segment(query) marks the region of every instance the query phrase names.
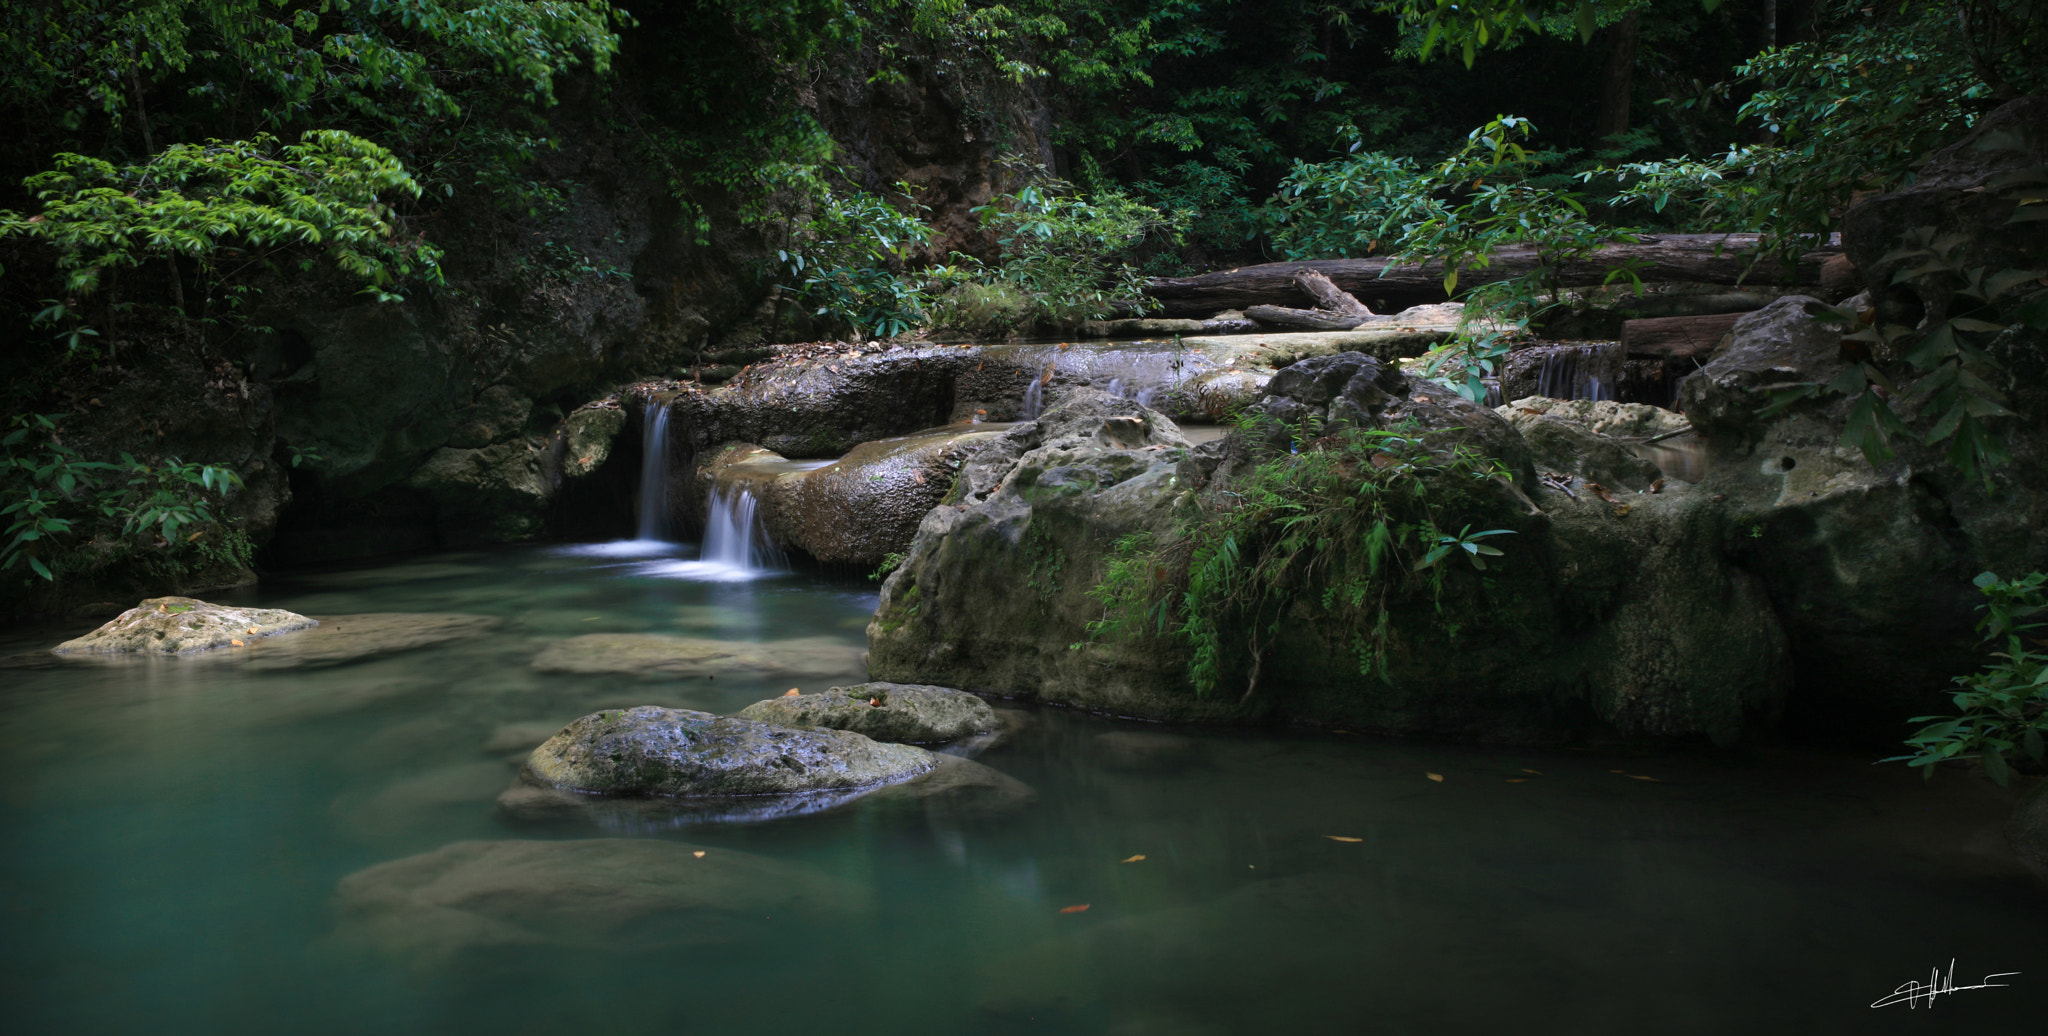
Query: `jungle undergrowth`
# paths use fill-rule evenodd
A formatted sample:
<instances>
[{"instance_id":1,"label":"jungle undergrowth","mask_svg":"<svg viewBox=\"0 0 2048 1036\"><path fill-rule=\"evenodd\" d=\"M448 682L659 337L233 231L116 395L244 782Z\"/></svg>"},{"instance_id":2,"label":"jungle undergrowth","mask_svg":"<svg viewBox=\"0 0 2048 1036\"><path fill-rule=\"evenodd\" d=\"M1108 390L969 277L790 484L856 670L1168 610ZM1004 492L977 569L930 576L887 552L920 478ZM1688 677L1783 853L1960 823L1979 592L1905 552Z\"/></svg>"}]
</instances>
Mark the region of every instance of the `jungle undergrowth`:
<instances>
[{"instance_id":1,"label":"jungle undergrowth","mask_svg":"<svg viewBox=\"0 0 2048 1036\"><path fill-rule=\"evenodd\" d=\"M1500 462L1464 445L1437 447L1412 425L1389 430L1346 427L1324 435L1311 423L1293 430L1291 451L1268 457L1229 491L1190 514L1169 534L1133 533L1117 542L1091 595L1104 606L1102 616L1087 625L1092 639L1150 636L1174 640L1189 649L1187 674L1199 697L1215 697L1227 682L1244 681L1240 705L1257 691L1265 653L1290 624L1313 621L1319 626L1355 630L1351 645L1361 675L1388 681L1394 607L1424 601L1441 615L1450 555L1463 553L1478 570L1501 551L1481 541L1513 530L1474 531L1459 518L1478 485L1508 475ZM1243 424L1256 432L1269 418L1254 415Z\"/></svg>"}]
</instances>

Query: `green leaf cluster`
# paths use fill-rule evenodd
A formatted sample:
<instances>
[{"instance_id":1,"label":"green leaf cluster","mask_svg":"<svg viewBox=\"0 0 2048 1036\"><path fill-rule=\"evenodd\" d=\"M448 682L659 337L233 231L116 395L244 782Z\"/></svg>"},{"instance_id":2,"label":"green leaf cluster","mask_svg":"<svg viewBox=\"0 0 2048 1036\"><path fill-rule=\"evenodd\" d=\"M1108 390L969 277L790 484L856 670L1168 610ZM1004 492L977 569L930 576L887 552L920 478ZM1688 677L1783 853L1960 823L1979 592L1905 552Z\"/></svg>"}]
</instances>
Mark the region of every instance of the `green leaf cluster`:
<instances>
[{"instance_id":1,"label":"green leaf cluster","mask_svg":"<svg viewBox=\"0 0 2048 1036\"><path fill-rule=\"evenodd\" d=\"M1447 570L1439 562L1460 551L1478 568L1502 552L1481 540L1513 531L1498 528L1474 533L1468 523L1450 535L1448 512L1475 506L1475 490L1508 476L1499 463L1462 444L1435 445L1415 428L1365 429L1349 426L1330 432L1310 424L1293 429L1288 452L1274 454L1166 535L1135 534L1118 542L1091 597L1103 603L1103 616L1088 625L1092 636L1164 636L1189 650L1188 677L1198 694L1207 697L1242 679L1246 701L1256 692L1265 652L1291 623L1313 622L1324 628L1352 629L1360 674L1387 679L1395 609L1419 600L1440 603ZM1263 436L1270 417L1248 417L1241 430Z\"/></svg>"},{"instance_id":2,"label":"green leaf cluster","mask_svg":"<svg viewBox=\"0 0 2048 1036\"><path fill-rule=\"evenodd\" d=\"M1982 609L1987 613L1978 625L1994 660L1977 673L1954 678L1959 689L1951 696L1958 715L1913 717L1909 722L1927 724L1905 741L1914 753L1880 760L1906 762L1930 778L1937 763L1977 758L1995 783L2008 785L2015 765L2038 769L2048 763L2043 740L2048 737L2048 653L2039 650L2045 643L2031 633L2048 624L2041 619L2048 610L2048 575L2038 572L2007 581L1988 571L1978 575L1973 582L1988 598Z\"/></svg>"}]
</instances>

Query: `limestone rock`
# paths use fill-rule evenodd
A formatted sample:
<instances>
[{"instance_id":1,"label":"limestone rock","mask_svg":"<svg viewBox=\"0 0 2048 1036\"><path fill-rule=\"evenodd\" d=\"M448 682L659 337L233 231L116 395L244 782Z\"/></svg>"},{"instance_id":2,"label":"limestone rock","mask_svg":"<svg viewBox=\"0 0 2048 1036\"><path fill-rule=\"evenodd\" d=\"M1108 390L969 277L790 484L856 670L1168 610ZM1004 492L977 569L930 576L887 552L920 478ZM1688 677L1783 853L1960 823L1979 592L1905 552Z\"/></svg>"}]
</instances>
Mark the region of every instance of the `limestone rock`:
<instances>
[{"instance_id":1,"label":"limestone rock","mask_svg":"<svg viewBox=\"0 0 2048 1036\"><path fill-rule=\"evenodd\" d=\"M1695 429L1705 436L1752 440L1760 436L1769 419L1761 413L1774 402L1773 390L1805 384L1827 384L1842 368L1839 330L1816 319L1813 312L1825 307L1817 298L1796 295L1783 297L1739 320L1732 329L1730 343L1716 353L1705 366L1679 384L1678 406Z\"/></svg>"},{"instance_id":2,"label":"limestone rock","mask_svg":"<svg viewBox=\"0 0 2048 1036\"><path fill-rule=\"evenodd\" d=\"M343 940L423 964L442 964L464 951L522 945L611 950L732 942L764 915L835 915L860 910L867 900L866 890L788 863L731 850L656 839L581 839L558 841L463 841L422 854L369 867L342 878L335 893Z\"/></svg>"},{"instance_id":3,"label":"limestone rock","mask_svg":"<svg viewBox=\"0 0 2048 1036\"><path fill-rule=\"evenodd\" d=\"M592 406L576 410L566 418L561 435L562 455L559 472L566 478L581 478L602 466L609 456L616 438L625 425L626 415L622 408L614 406Z\"/></svg>"},{"instance_id":4,"label":"limestone rock","mask_svg":"<svg viewBox=\"0 0 2048 1036\"><path fill-rule=\"evenodd\" d=\"M964 461L1003 433L1004 429L964 424L860 444L834 463L821 468L795 468L778 454L742 444L721 449L697 469L694 492L700 503L714 486L746 489L757 501L757 516L777 547L798 549L819 561L872 569L889 554L907 551L920 519L947 496Z\"/></svg>"},{"instance_id":5,"label":"limestone rock","mask_svg":"<svg viewBox=\"0 0 2048 1036\"><path fill-rule=\"evenodd\" d=\"M765 642L721 641L656 634L588 634L551 643L531 664L541 672L589 675L620 675L646 678L739 675L834 678L860 671L860 648L829 637L796 638Z\"/></svg>"},{"instance_id":6,"label":"limestone rock","mask_svg":"<svg viewBox=\"0 0 2048 1036\"><path fill-rule=\"evenodd\" d=\"M427 492L437 503L436 521L444 542L453 545L520 541L539 535L546 528L546 508L552 492L541 474L540 454L517 440L477 449L444 448L434 452L405 481L405 486Z\"/></svg>"},{"instance_id":7,"label":"limestone rock","mask_svg":"<svg viewBox=\"0 0 2048 1036\"><path fill-rule=\"evenodd\" d=\"M318 626L315 619L279 609L227 608L187 597L161 597L142 601L92 632L63 643L53 650L57 653L139 653L176 655L205 651L263 637Z\"/></svg>"},{"instance_id":8,"label":"limestone rock","mask_svg":"<svg viewBox=\"0 0 2048 1036\"><path fill-rule=\"evenodd\" d=\"M946 742L999 729L995 711L978 696L944 687L874 682L845 687L833 687L824 692L774 698L752 704L740 712L739 717L799 729L825 728L854 731L878 741L905 743L931 743Z\"/></svg>"},{"instance_id":9,"label":"limestone rock","mask_svg":"<svg viewBox=\"0 0 2048 1036\"><path fill-rule=\"evenodd\" d=\"M644 706L593 713L571 723L531 753L522 775L533 785L560 790L619 796L750 796L853 789L893 782L924 773L935 765L931 753L909 746L878 743L858 734L836 730L798 730L694 711Z\"/></svg>"},{"instance_id":10,"label":"limestone rock","mask_svg":"<svg viewBox=\"0 0 2048 1036\"><path fill-rule=\"evenodd\" d=\"M2039 269L2048 239L2038 221L2012 222L2026 190L2039 188L2029 177L2048 164L2048 95L2037 92L2007 103L1977 121L1967 136L1929 156L1908 188L1860 201L1843 213L1843 248L1866 284L1877 287L1880 316L1888 322L1916 325L1924 316L1939 319L1947 310L1958 280L1946 271L1926 272L1894 283L1898 276L1921 265L1926 257L1907 254L1908 235L1918 232L1961 239L1949 256L1956 265L1994 273L2004 268Z\"/></svg>"},{"instance_id":11,"label":"limestone rock","mask_svg":"<svg viewBox=\"0 0 2048 1036\"><path fill-rule=\"evenodd\" d=\"M1527 397L1496 409L1527 441L1537 465L1545 471L1577 475L1613 489L1643 490L1663 475L1657 465L1635 453L1631 440L1683 430L1687 426L1682 415L1653 406L1601 400L1554 400L1543 397Z\"/></svg>"}]
</instances>

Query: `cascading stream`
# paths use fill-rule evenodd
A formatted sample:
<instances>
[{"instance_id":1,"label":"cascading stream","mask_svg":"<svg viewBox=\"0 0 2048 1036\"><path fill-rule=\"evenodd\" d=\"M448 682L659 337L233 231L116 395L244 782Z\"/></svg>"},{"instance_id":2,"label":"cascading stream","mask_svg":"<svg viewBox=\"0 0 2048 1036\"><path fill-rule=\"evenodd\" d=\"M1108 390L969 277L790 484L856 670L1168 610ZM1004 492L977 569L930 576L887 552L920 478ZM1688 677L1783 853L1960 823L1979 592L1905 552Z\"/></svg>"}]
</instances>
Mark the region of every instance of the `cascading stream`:
<instances>
[{"instance_id":1,"label":"cascading stream","mask_svg":"<svg viewBox=\"0 0 2048 1036\"><path fill-rule=\"evenodd\" d=\"M667 408L650 400L646 407L643 440L644 451L641 472L636 539L645 542L667 541L668 535L668 449L666 444Z\"/></svg>"},{"instance_id":2,"label":"cascading stream","mask_svg":"<svg viewBox=\"0 0 2048 1036\"><path fill-rule=\"evenodd\" d=\"M708 495L706 530L700 557L700 562L748 574L761 574L785 569L785 560L774 546L757 514L757 502L750 492L742 488L729 493L715 486Z\"/></svg>"}]
</instances>

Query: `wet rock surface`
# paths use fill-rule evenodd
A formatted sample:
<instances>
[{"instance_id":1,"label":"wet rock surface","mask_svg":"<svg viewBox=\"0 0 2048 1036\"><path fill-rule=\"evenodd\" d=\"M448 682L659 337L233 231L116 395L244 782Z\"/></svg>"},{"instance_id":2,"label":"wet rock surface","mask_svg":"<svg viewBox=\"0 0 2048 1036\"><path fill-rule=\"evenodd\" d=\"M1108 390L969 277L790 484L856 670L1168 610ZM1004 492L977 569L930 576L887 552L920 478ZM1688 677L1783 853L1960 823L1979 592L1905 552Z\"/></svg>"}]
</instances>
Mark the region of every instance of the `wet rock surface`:
<instances>
[{"instance_id":1,"label":"wet rock surface","mask_svg":"<svg viewBox=\"0 0 2048 1036\"><path fill-rule=\"evenodd\" d=\"M695 495L700 508L714 486L752 493L764 531L779 548L798 550L821 562L873 568L888 555L906 551L922 517L949 494L964 460L1007 431L1007 426L964 424L861 444L826 467L796 470L779 454L745 445L722 448L696 470Z\"/></svg>"},{"instance_id":2,"label":"wet rock surface","mask_svg":"<svg viewBox=\"0 0 2048 1036\"><path fill-rule=\"evenodd\" d=\"M521 776L536 787L612 796L755 796L858 789L906 779L930 770L935 764L931 753L911 746L881 743L856 733L827 729L797 730L701 712L646 706L595 713L575 720L531 753Z\"/></svg>"},{"instance_id":3,"label":"wet rock surface","mask_svg":"<svg viewBox=\"0 0 2048 1036\"><path fill-rule=\"evenodd\" d=\"M919 744L947 742L1000 729L995 711L983 699L965 692L937 686L874 682L845 687L833 687L821 693L788 696L760 701L739 712L739 717L799 729L827 728L854 731L878 741Z\"/></svg>"},{"instance_id":4,"label":"wet rock surface","mask_svg":"<svg viewBox=\"0 0 2048 1036\"><path fill-rule=\"evenodd\" d=\"M444 963L464 952L506 946L547 945L573 949L611 949L721 943L744 937L752 921L771 914L842 915L859 911L867 901L865 890L796 865L736 851L654 839L581 839L564 841L463 841L418 855L365 868L340 880L335 897L343 942L428 965Z\"/></svg>"},{"instance_id":5,"label":"wet rock surface","mask_svg":"<svg viewBox=\"0 0 2048 1036\"><path fill-rule=\"evenodd\" d=\"M145 600L88 634L66 641L51 650L56 653L179 655L245 644L251 639L315 627L318 620L280 609L230 608L187 597L159 597Z\"/></svg>"},{"instance_id":6,"label":"wet rock surface","mask_svg":"<svg viewBox=\"0 0 2048 1036\"><path fill-rule=\"evenodd\" d=\"M517 783L496 798L497 815L507 823L536 828L593 829L618 833L651 833L704 824L762 823L853 807L884 809L916 808L957 820L999 815L1032 803L1036 794L1029 786L990 767L954 755L934 754L930 771L896 783L769 795L668 797L600 797Z\"/></svg>"},{"instance_id":7,"label":"wet rock surface","mask_svg":"<svg viewBox=\"0 0 2048 1036\"><path fill-rule=\"evenodd\" d=\"M591 675L614 675L655 678L749 675L828 678L860 670L859 649L828 637L802 638L762 642L725 641L652 634L588 634L553 642L536 657L531 666L540 672Z\"/></svg>"}]
</instances>

